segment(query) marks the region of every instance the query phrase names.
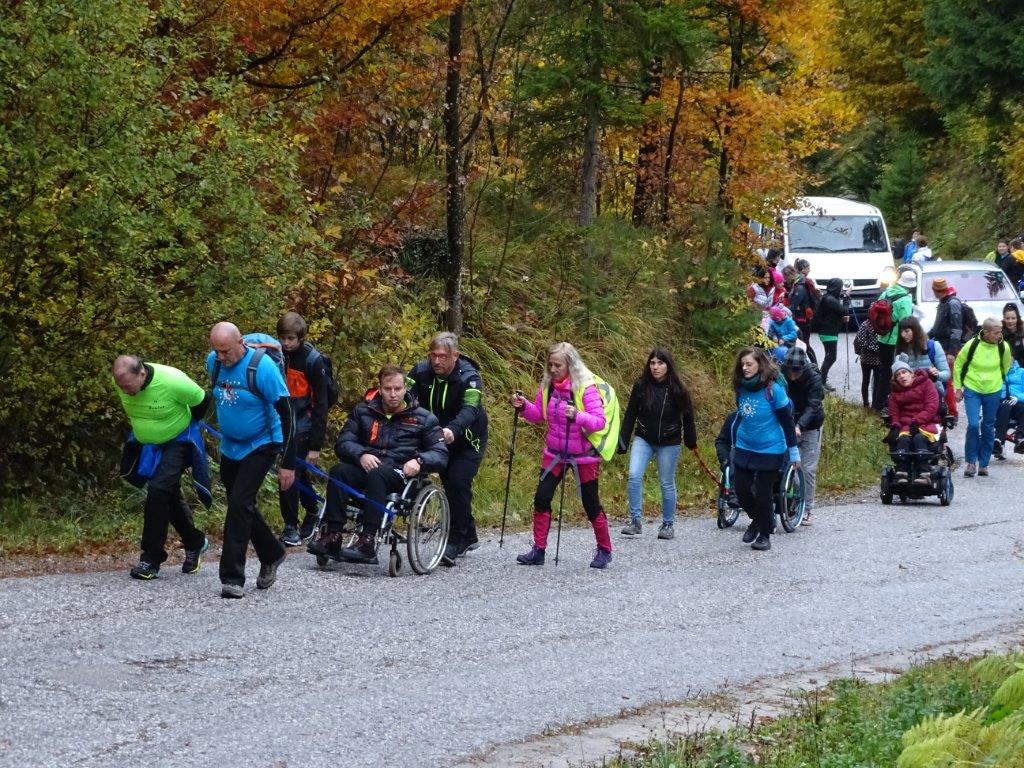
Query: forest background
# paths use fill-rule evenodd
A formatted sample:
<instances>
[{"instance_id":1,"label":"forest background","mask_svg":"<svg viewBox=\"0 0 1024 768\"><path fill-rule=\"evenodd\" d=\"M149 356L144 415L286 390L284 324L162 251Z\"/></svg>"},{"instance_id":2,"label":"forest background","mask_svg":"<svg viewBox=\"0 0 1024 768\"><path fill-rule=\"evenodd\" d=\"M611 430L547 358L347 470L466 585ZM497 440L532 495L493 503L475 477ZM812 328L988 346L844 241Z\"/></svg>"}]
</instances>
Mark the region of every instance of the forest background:
<instances>
[{"instance_id":1,"label":"forest background","mask_svg":"<svg viewBox=\"0 0 1024 768\"><path fill-rule=\"evenodd\" d=\"M126 351L181 368L205 385L202 364L212 323L229 318L246 331L272 331L278 315L291 308L308 318L311 339L332 356L343 394L334 425L386 360L408 366L424 355L430 334L446 326L462 334L463 351L481 364L492 421L491 455L479 480L478 508L487 522L500 516L510 426L507 392L535 386L548 343L568 338L624 396L655 342L671 347L697 400L704 454L732 398L722 383L752 320L741 294L755 246L745 226L807 192L851 195L880 204L894 236L920 225L944 258L982 255L997 235L1018 233L1024 172L1024 47L1015 35L1022 16L1015 3L982 0L513 0L5 0L0 10L0 507L6 530L25 522L26 542L39 535L43 518L67 526L104 508L137 509L138 497L125 494L113 470L126 429L108 372L113 356ZM869 426L833 402L824 487L840 488L870 477L877 467L877 447L843 454ZM526 514L538 441L530 432L520 444L512 504L515 520ZM684 458L683 502L705 501L713 489ZM605 505L622 506L622 460L612 465Z\"/></svg>"}]
</instances>

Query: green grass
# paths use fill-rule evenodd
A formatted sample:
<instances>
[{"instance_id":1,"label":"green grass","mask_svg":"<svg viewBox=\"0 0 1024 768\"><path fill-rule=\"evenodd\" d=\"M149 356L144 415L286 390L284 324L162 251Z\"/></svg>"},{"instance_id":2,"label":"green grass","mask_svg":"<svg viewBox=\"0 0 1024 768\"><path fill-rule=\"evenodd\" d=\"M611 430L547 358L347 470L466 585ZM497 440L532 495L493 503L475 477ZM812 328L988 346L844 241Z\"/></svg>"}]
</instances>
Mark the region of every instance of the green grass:
<instances>
[{"instance_id":1,"label":"green grass","mask_svg":"<svg viewBox=\"0 0 1024 768\"><path fill-rule=\"evenodd\" d=\"M1012 662L1021 656L989 657L1002 674L985 674L974 667L974 660L947 659L911 669L891 683L871 685L856 679L837 680L822 690L801 694L794 714L752 729L735 729L727 733L709 732L670 742L654 742L644 746L638 756L604 763L615 768L742 768L756 766L775 768L849 768L893 766L902 750L901 735L925 717L942 713L949 714L984 706L1006 675L1013 671Z\"/></svg>"}]
</instances>

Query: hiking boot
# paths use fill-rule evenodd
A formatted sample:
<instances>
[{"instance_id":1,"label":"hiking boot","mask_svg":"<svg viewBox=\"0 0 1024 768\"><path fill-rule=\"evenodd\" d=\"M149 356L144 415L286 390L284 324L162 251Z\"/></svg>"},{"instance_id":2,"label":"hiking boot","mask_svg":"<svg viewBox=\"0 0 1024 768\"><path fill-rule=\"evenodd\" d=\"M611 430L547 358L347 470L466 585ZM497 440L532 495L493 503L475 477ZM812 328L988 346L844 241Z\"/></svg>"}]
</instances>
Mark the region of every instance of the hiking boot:
<instances>
[{"instance_id":1,"label":"hiking boot","mask_svg":"<svg viewBox=\"0 0 1024 768\"><path fill-rule=\"evenodd\" d=\"M893 477L896 482L907 482L909 478L909 473L906 471L895 471Z\"/></svg>"},{"instance_id":2,"label":"hiking boot","mask_svg":"<svg viewBox=\"0 0 1024 768\"><path fill-rule=\"evenodd\" d=\"M743 543L752 543L758 536L758 527L756 522L751 522L746 529L742 538Z\"/></svg>"},{"instance_id":3,"label":"hiking boot","mask_svg":"<svg viewBox=\"0 0 1024 768\"><path fill-rule=\"evenodd\" d=\"M663 522L657 535L657 539L670 540L674 538L674 528L673 523L665 523Z\"/></svg>"},{"instance_id":4,"label":"hiking boot","mask_svg":"<svg viewBox=\"0 0 1024 768\"><path fill-rule=\"evenodd\" d=\"M135 579L142 580L151 580L157 577L159 572L160 564L154 564L143 558L135 566L130 569L130 576Z\"/></svg>"},{"instance_id":5,"label":"hiking boot","mask_svg":"<svg viewBox=\"0 0 1024 768\"><path fill-rule=\"evenodd\" d=\"M279 566L286 560L286 554L282 553L281 557L273 563L265 564L261 564L260 570L256 580L256 585L257 589L264 590L269 588L276 580L277 573Z\"/></svg>"},{"instance_id":6,"label":"hiking boot","mask_svg":"<svg viewBox=\"0 0 1024 768\"><path fill-rule=\"evenodd\" d=\"M315 535L318 522L318 516L314 513L307 513L299 529L298 533L299 537L302 542L307 542Z\"/></svg>"},{"instance_id":7,"label":"hiking boot","mask_svg":"<svg viewBox=\"0 0 1024 768\"><path fill-rule=\"evenodd\" d=\"M988 467L980 467L977 472L978 476L988 476L989 474Z\"/></svg>"},{"instance_id":8,"label":"hiking boot","mask_svg":"<svg viewBox=\"0 0 1024 768\"><path fill-rule=\"evenodd\" d=\"M993 456L998 460L1005 460L1003 445L1003 441L996 439L993 445Z\"/></svg>"},{"instance_id":9,"label":"hiking boot","mask_svg":"<svg viewBox=\"0 0 1024 768\"><path fill-rule=\"evenodd\" d=\"M595 553L595 555L590 565L591 568L602 569L606 568L612 561L612 552L603 549L598 547Z\"/></svg>"},{"instance_id":10,"label":"hiking boot","mask_svg":"<svg viewBox=\"0 0 1024 768\"><path fill-rule=\"evenodd\" d=\"M771 549L770 538L763 535L758 535L757 537L751 545L752 550L766 551Z\"/></svg>"},{"instance_id":11,"label":"hiking boot","mask_svg":"<svg viewBox=\"0 0 1024 768\"><path fill-rule=\"evenodd\" d=\"M238 599L244 597L244 590L242 586L234 584L224 583L222 585L221 598Z\"/></svg>"},{"instance_id":12,"label":"hiking boot","mask_svg":"<svg viewBox=\"0 0 1024 768\"><path fill-rule=\"evenodd\" d=\"M318 539L309 542L307 546L307 551L312 554L330 558L337 560L340 556L343 535L340 530L325 530Z\"/></svg>"},{"instance_id":13,"label":"hiking boot","mask_svg":"<svg viewBox=\"0 0 1024 768\"><path fill-rule=\"evenodd\" d=\"M290 525L286 525L280 538L280 541L287 547L296 547L301 545L302 541L298 529L294 526Z\"/></svg>"},{"instance_id":14,"label":"hiking boot","mask_svg":"<svg viewBox=\"0 0 1024 768\"><path fill-rule=\"evenodd\" d=\"M631 518L629 522L621 529L620 534L628 536L641 535L642 531L642 520L638 518Z\"/></svg>"},{"instance_id":15,"label":"hiking boot","mask_svg":"<svg viewBox=\"0 0 1024 768\"><path fill-rule=\"evenodd\" d=\"M477 549L480 545L479 539L474 535L471 540L466 543L463 554L467 551L472 551Z\"/></svg>"},{"instance_id":16,"label":"hiking boot","mask_svg":"<svg viewBox=\"0 0 1024 768\"><path fill-rule=\"evenodd\" d=\"M370 534L359 534L354 545L340 550L340 558L350 562L366 564L378 564L376 537Z\"/></svg>"},{"instance_id":17,"label":"hiking boot","mask_svg":"<svg viewBox=\"0 0 1024 768\"><path fill-rule=\"evenodd\" d=\"M976 465L970 463L966 463L963 474L965 478L971 478L975 476L976 472Z\"/></svg>"},{"instance_id":18,"label":"hiking boot","mask_svg":"<svg viewBox=\"0 0 1024 768\"><path fill-rule=\"evenodd\" d=\"M467 552L479 547L479 542L475 539L471 541L465 541L459 542L456 546L456 557L464 557Z\"/></svg>"},{"instance_id":19,"label":"hiking boot","mask_svg":"<svg viewBox=\"0 0 1024 768\"><path fill-rule=\"evenodd\" d=\"M927 486L931 485L930 474L926 472L918 475L912 482L917 485Z\"/></svg>"},{"instance_id":20,"label":"hiking boot","mask_svg":"<svg viewBox=\"0 0 1024 768\"><path fill-rule=\"evenodd\" d=\"M184 574L193 574L199 572L201 565L201 556L209 549L209 541L204 536L204 540L200 548L193 550L185 549L185 557L181 569Z\"/></svg>"},{"instance_id":21,"label":"hiking boot","mask_svg":"<svg viewBox=\"0 0 1024 768\"><path fill-rule=\"evenodd\" d=\"M544 565L545 559L545 550L533 545L530 551L526 553L517 556L517 563L524 565L533 565L540 566Z\"/></svg>"}]
</instances>

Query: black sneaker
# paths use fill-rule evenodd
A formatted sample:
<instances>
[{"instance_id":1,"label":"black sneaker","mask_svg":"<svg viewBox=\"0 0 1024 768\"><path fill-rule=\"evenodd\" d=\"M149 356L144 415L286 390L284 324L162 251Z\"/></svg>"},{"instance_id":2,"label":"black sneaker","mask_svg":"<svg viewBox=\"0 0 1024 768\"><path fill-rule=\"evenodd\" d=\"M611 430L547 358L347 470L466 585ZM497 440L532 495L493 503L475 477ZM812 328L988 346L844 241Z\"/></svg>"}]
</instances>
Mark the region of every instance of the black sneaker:
<instances>
[{"instance_id":1,"label":"black sneaker","mask_svg":"<svg viewBox=\"0 0 1024 768\"><path fill-rule=\"evenodd\" d=\"M375 536L368 534L360 534L353 546L344 548L340 552L340 558L349 562L368 564L378 564L377 549L377 544Z\"/></svg>"},{"instance_id":2,"label":"black sneaker","mask_svg":"<svg viewBox=\"0 0 1024 768\"><path fill-rule=\"evenodd\" d=\"M752 550L766 551L771 549L770 538L763 535L758 535L757 537L751 545Z\"/></svg>"},{"instance_id":3,"label":"black sneaker","mask_svg":"<svg viewBox=\"0 0 1024 768\"><path fill-rule=\"evenodd\" d=\"M746 529L742 538L743 543L751 543L758 537L758 527L756 522L751 522Z\"/></svg>"},{"instance_id":4,"label":"black sneaker","mask_svg":"<svg viewBox=\"0 0 1024 768\"><path fill-rule=\"evenodd\" d=\"M315 535L318 521L318 518L316 514L307 514L300 527L298 533L299 537L302 542L307 542Z\"/></svg>"},{"instance_id":5,"label":"black sneaker","mask_svg":"<svg viewBox=\"0 0 1024 768\"><path fill-rule=\"evenodd\" d=\"M160 565L154 564L143 558L138 564L131 568L130 573L131 578L142 580L151 580L158 577Z\"/></svg>"},{"instance_id":6,"label":"black sneaker","mask_svg":"<svg viewBox=\"0 0 1024 768\"><path fill-rule=\"evenodd\" d=\"M283 553L277 561L267 564L261 564L260 570L256 582L257 589L264 590L272 586L276 579L277 571L279 567L285 560L287 555Z\"/></svg>"},{"instance_id":7,"label":"black sneaker","mask_svg":"<svg viewBox=\"0 0 1024 768\"><path fill-rule=\"evenodd\" d=\"M665 523L663 522L657 535L657 539L670 540L674 538L674 528L673 523Z\"/></svg>"},{"instance_id":8,"label":"black sneaker","mask_svg":"<svg viewBox=\"0 0 1024 768\"><path fill-rule=\"evenodd\" d=\"M201 556L209 549L209 541L204 536L204 540L200 548L193 550L185 550L185 557L181 569L184 574L193 574L199 572L201 565Z\"/></svg>"},{"instance_id":9,"label":"black sneaker","mask_svg":"<svg viewBox=\"0 0 1024 768\"><path fill-rule=\"evenodd\" d=\"M336 530L330 531L325 530L318 539L309 542L307 546L307 551L312 554L335 559L340 559L343 535L341 531Z\"/></svg>"},{"instance_id":10,"label":"black sneaker","mask_svg":"<svg viewBox=\"0 0 1024 768\"><path fill-rule=\"evenodd\" d=\"M286 525L280 538L280 541L287 547L292 547L301 546L302 540L300 537L298 528L291 525Z\"/></svg>"},{"instance_id":11,"label":"black sneaker","mask_svg":"<svg viewBox=\"0 0 1024 768\"><path fill-rule=\"evenodd\" d=\"M996 459L1001 460L1005 460L1004 452L1003 441L996 439L993 445L993 455Z\"/></svg>"},{"instance_id":12,"label":"black sneaker","mask_svg":"<svg viewBox=\"0 0 1024 768\"><path fill-rule=\"evenodd\" d=\"M456 560L459 555L459 550L457 545L449 542L446 546L441 559L441 564L446 567L454 567L456 564Z\"/></svg>"}]
</instances>

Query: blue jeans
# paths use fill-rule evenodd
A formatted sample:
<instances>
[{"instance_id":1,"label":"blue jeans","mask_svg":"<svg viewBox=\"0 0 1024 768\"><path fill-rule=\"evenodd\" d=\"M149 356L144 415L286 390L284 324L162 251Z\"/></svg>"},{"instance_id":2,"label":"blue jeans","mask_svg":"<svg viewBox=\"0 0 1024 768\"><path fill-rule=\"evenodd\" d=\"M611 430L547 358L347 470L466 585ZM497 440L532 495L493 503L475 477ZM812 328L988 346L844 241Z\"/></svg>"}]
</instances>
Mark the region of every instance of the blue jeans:
<instances>
[{"instance_id":1,"label":"blue jeans","mask_svg":"<svg viewBox=\"0 0 1024 768\"><path fill-rule=\"evenodd\" d=\"M674 522L677 495L675 481L675 471L682 445L653 446L640 437L636 437L631 444L627 491L631 518L637 520L642 517L643 495L643 479L647 466L652 458L656 459L662 498L662 522L670 524Z\"/></svg>"},{"instance_id":2,"label":"blue jeans","mask_svg":"<svg viewBox=\"0 0 1024 768\"><path fill-rule=\"evenodd\" d=\"M989 394L981 394L965 387L963 399L967 417L967 428L965 444L965 462L987 468L992 453L995 434L995 423L1003 392L999 391Z\"/></svg>"}]
</instances>

